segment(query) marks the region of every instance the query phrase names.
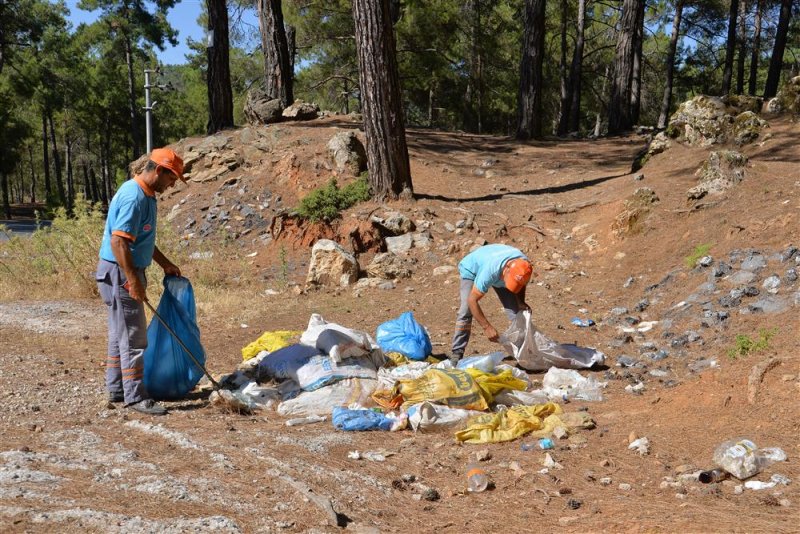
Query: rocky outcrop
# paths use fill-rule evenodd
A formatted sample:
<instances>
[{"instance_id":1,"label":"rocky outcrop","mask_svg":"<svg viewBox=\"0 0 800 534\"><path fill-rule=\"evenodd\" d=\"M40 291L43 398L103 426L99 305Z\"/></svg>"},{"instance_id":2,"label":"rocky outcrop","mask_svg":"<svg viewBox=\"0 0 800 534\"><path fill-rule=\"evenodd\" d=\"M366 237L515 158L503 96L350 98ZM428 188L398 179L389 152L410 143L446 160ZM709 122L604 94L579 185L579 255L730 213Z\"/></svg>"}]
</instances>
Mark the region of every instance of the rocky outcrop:
<instances>
[{"instance_id":1,"label":"rocky outcrop","mask_svg":"<svg viewBox=\"0 0 800 534\"><path fill-rule=\"evenodd\" d=\"M670 120L666 133L669 137L688 145L704 147L731 142L742 144L754 141L768 124L756 115L760 108L760 99L754 97L734 96L723 98L700 95L681 104Z\"/></svg>"},{"instance_id":2,"label":"rocky outcrop","mask_svg":"<svg viewBox=\"0 0 800 534\"><path fill-rule=\"evenodd\" d=\"M282 114L283 119L299 121L312 120L318 118L320 109L318 105L312 103L308 103L301 100L297 100L283 111Z\"/></svg>"},{"instance_id":3,"label":"rocky outcrop","mask_svg":"<svg viewBox=\"0 0 800 534\"><path fill-rule=\"evenodd\" d=\"M697 200L709 194L718 195L729 189L743 180L745 176L745 167L748 161L747 157L739 152L728 150L710 152L709 157L697 171L696 176L700 177L700 183L687 192L688 200Z\"/></svg>"},{"instance_id":4,"label":"rocky outcrop","mask_svg":"<svg viewBox=\"0 0 800 534\"><path fill-rule=\"evenodd\" d=\"M372 223L380 228L382 232L387 235L396 236L412 232L416 229L414 222L404 215L398 212L390 212L380 216L372 216L370 219Z\"/></svg>"},{"instance_id":5,"label":"rocky outcrop","mask_svg":"<svg viewBox=\"0 0 800 534\"><path fill-rule=\"evenodd\" d=\"M796 114L800 113L800 76L796 76L790 80L781 88L776 96L767 103L767 112L777 114L786 112Z\"/></svg>"},{"instance_id":6,"label":"rocky outcrop","mask_svg":"<svg viewBox=\"0 0 800 534\"><path fill-rule=\"evenodd\" d=\"M313 247L306 282L307 288L312 288L326 285L341 286L347 286L355 282L358 278L359 266L355 257L335 242L327 239L323 239L316 242Z\"/></svg>"},{"instance_id":7,"label":"rocky outcrop","mask_svg":"<svg viewBox=\"0 0 800 534\"><path fill-rule=\"evenodd\" d=\"M364 146L355 133L351 131L336 133L328 142L327 146L338 172L348 174L353 176L357 176L367 169L367 158Z\"/></svg>"},{"instance_id":8,"label":"rocky outcrop","mask_svg":"<svg viewBox=\"0 0 800 534\"><path fill-rule=\"evenodd\" d=\"M401 258L390 252L376 254L365 270L370 277L384 279L397 279L410 277L412 273L410 268L407 265L408 261Z\"/></svg>"},{"instance_id":9,"label":"rocky outcrop","mask_svg":"<svg viewBox=\"0 0 800 534\"><path fill-rule=\"evenodd\" d=\"M252 125L267 124L277 122L281 120L283 108L279 99L270 99L263 88L257 86L250 89L247 93L244 108L244 114L248 123Z\"/></svg>"},{"instance_id":10,"label":"rocky outcrop","mask_svg":"<svg viewBox=\"0 0 800 534\"><path fill-rule=\"evenodd\" d=\"M657 203L660 200L654 190L645 187L637 189L624 203L624 209L616 218L612 225L612 229L616 236L620 238L630 234L634 234L641 230L642 223L650 211L653 204Z\"/></svg>"}]
</instances>

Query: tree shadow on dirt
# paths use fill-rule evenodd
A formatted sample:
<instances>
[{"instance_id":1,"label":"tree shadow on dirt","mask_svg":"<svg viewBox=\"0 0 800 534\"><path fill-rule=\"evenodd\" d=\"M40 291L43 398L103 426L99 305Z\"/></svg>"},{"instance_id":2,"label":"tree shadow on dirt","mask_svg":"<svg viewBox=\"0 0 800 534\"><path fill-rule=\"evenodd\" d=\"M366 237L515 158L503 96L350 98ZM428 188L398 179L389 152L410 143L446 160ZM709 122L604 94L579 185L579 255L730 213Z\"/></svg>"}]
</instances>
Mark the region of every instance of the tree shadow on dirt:
<instances>
[{"instance_id":1,"label":"tree shadow on dirt","mask_svg":"<svg viewBox=\"0 0 800 534\"><path fill-rule=\"evenodd\" d=\"M416 199L436 200L444 202L477 202L484 201L499 200L509 196L533 196L562 193L590 187L614 179L630 175L629 171L619 174L606 176L584 181L555 186L519 191L512 191L494 194L490 194L481 196L463 198L449 197L442 195L433 195L415 192L414 197Z\"/></svg>"}]
</instances>

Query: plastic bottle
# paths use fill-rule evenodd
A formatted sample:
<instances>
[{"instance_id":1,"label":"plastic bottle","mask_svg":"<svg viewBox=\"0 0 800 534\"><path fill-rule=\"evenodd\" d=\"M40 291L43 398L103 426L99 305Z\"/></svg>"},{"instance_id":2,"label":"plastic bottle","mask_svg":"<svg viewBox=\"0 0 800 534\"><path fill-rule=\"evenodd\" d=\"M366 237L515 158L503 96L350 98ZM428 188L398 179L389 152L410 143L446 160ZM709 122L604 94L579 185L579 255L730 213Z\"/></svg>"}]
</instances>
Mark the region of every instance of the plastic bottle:
<instances>
[{"instance_id":1,"label":"plastic bottle","mask_svg":"<svg viewBox=\"0 0 800 534\"><path fill-rule=\"evenodd\" d=\"M467 467L468 491L473 492L482 492L487 489L489 482L488 476L483 468L475 464L470 464Z\"/></svg>"},{"instance_id":2,"label":"plastic bottle","mask_svg":"<svg viewBox=\"0 0 800 534\"><path fill-rule=\"evenodd\" d=\"M737 478L744 479L751 477L757 474L767 466L786 459L786 453L779 448L758 448L755 443L748 439L742 438L728 440L719 445L713 454L713 462Z\"/></svg>"},{"instance_id":3,"label":"plastic bottle","mask_svg":"<svg viewBox=\"0 0 800 534\"><path fill-rule=\"evenodd\" d=\"M699 481L704 484L713 483L719 482L729 478L730 474L722 468L716 468L718 469L709 470L701 472L699 476Z\"/></svg>"}]
</instances>

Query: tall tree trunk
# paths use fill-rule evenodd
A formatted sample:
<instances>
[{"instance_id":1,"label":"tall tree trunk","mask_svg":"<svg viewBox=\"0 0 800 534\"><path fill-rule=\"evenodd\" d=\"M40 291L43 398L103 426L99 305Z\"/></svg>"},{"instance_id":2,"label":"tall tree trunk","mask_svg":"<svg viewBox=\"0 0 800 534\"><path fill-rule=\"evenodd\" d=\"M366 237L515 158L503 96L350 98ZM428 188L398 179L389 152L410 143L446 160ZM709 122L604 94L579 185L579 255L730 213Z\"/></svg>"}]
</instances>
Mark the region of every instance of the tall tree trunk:
<instances>
[{"instance_id":1,"label":"tall tree trunk","mask_svg":"<svg viewBox=\"0 0 800 534\"><path fill-rule=\"evenodd\" d=\"M736 43L736 25L737 21L739 0L731 0L730 3L728 29L726 45L726 52L723 75L722 88L722 94L726 95L730 93L731 87L732 72Z\"/></svg>"},{"instance_id":2,"label":"tall tree trunk","mask_svg":"<svg viewBox=\"0 0 800 534\"><path fill-rule=\"evenodd\" d=\"M747 52L747 30L746 26L747 8L747 0L740 0L738 12L738 32L737 44L738 48L737 65L736 90L736 94L740 95L744 94L745 57Z\"/></svg>"},{"instance_id":3,"label":"tall tree trunk","mask_svg":"<svg viewBox=\"0 0 800 534\"><path fill-rule=\"evenodd\" d=\"M584 35L585 27L586 0L578 0L578 8L576 34L576 41L570 71L570 88L571 102L569 107L570 113L568 129L569 132L576 132L580 131L580 115L582 83L582 63L585 39Z\"/></svg>"},{"instance_id":4,"label":"tall tree trunk","mask_svg":"<svg viewBox=\"0 0 800 534\"><path fill-rule=\"evenodd\" d=\"M666 80L657 128L662 129L666 128L668 118L671 106L676 51L680 33L680 26L684 4L684 0L677 0L675 4L675 12L673 20L672 29L665 65L666 71Z\"/></svg>"},{"instance_id":5,"label":"tall tree trunk","mask_svg":"<svg viewBox=\"0 0 800 534\"><path fill-rule=\"evenodd\" d=\"M130 121L131 149L133 161L141 155L140 148L141 145L139 137L137 112L136 103L135 80L134 71L132 46L130 37L126 34L124 37L124 43L128 81L128 98Z\"/></svg>"},{"instance_id":6,"label":"tall tree trunk","mask_svg":"<svg viewBox=\"0 0 800 534\"><path fill-rule=\"evenodd\" d=\"M288 38L284 26L281 0L257 0L257 5L262 46L264 57L265 79L265 88L268 95L271 99L280 99L282 107L288 107L293 101L293 77Z\"/></svg>"},{"instance_id":7,"label":"tall tree trunk","mask_svg":"<svg viewBox=\"0 0 800 534\"><path fill-rule=\"evenodd\" d=\"M600 106L596 114L596 117L594 131L594 136L595 138L599 137L602 132L602 102L600 102ZM606 91L606 87L608 82L610 73L610 69L608 65L606 65L600 94L604 95Z\"/></svg>"},{"instance_id":8,"label":"tall tree trunk","mask_svg":"<svg viewBox=\"0 0 800 534\"><path fill-rule=\"evenodd\" d=\"M469 71L464 99L463 122L467 131L480 133L481 128L480 105L480 58L481 51L480 46L480 28L481 21L480 0L470 0L465 4L466 16L469 21L469 35L470 49L468 61L469 65Z\"/></svg>"},{"instance_id":9,"label":"tall tree trunk","mask_svg":"<svg viewBox=\"0 0 800 534\"><path fill-rule=\"evenodd\" d=\"M361 97L370 184L374 198L380 200L413 194L413 190L404 125L394 34L388 0L353 0L352 6L359 66Z\"/></svg>"},{"instance_id":10,"label":"tall tree trunk","mask_svg":"<svg viewBox=\"0 0 800 534\"><path fill-rule=\"evenodd\" d=\"M209 107L209 119L207 125L207 131L209 135L226 128L234 127L233 116L233 101L230 75L228 17L226 0L206 0L208 12L208 30L213 34L212 45L207 48L207 59L208 63L207 78L207 88Z\"/></svg>"},{"instance_id":11,"label":"tall tree trunk","mask_svg":"<svg viewBox=\"0 0 800 534\"><path fill-rule=\"evenodd\" d=\"M104 206L108 206L113 196L114 190L112 180L112 174L110 158L111 158L111 127L110 116L106 115L105 127L101 149L101 160L103 180L103 186L102 193Z\"/></svg>"},{"instance_id":12,"label":"tall tree trunk","mask_svg":"<svg viewBox=\"0 0 800 534\"><path fill-rule=\"evenodd\" d=\"M36 203L36 176L33 155L33 150L32 143L28 145L29 158L30 162L31 180L31 186L30 191L31 203L34 204Z\"/></svg>"},{"instance_id":13,"label":"tall tree trunk","mask_svg":"<svg viewBox=\"0 0 800 534\"><path fill-rule=\"evenodd\" d=\"M5 172L0 172L0 189L2 189L2 198L3 210L4 218L10 220L12 218L11 214L9 196L8 180L7 176Z\"/></svg>"},{"instance_id":14,"label":"tall tree trunk","mask_svg":"<svg viewBox=\"0 0 800 534\"><path fill-rule=\"evenodd\" d=\"M52 191L50 177L49 152L49 148L47 136L47 118L46 111L42 110L42 140L43 160L43 164L45 187L45 201L48 203L52 202Z\"/></svg>"},{"instance_id":15,"label":"tall tree trunk","mask_svg":"<svg viewBox=\"0 0 800 534\"><path fill-rule=\"evenodd\" d=\"M92 202L95 203L99 202L101 200L101 196L96 176L96 174L93 164L89 169L91 188L91 194Z\"/></svg>"},{"instance_id":16,"label":"tall tree trunk","mask_svg":"<svg viewBox=\"0 0 800 534\"><path fill-rule=\"evenodd\" d=\"M294 79L293 75L295 66L296 58L296 28L290 25L286 27L286 33L288 45L289 54L290 62L290 68L289 70L292 75L292 88Z\"/></svg>"},{"instance_id":17,"label":"tall tree trunk","mask_svg":"<svg viewBox=\"0 0 800 534\"><path fill-rule=\"evenodd\" d=\"M72 164L72 146L73 142L68 134L65 139L65 144L66 148L65 153L65 159L67 194L67 210L71 214L74 206L74 186Z\"/></svg>"},{"instance_id":18,"label":"tall tree trunk","mask_svg":"<svg viewBox=\"0 0 800 534\"><path fill-rule=\"evenodd\" d=\"M608 114L609 118L608 133L613 134L628 130L633 126L631 108L631 92L632 88L637 25L639 9L644 0L624 0L622 9L621 24L617 39L614 68Z\"/></svg>"},{"instance_id":19,"label":"tall tree trunk","mask_svg":"<svg viewBox=\"0 0 800 534\"><path fill-rule=\"evenodd\" d=\"M635 39L634 52L634 61L631 90L631 118L632 124L638 124L640 119L642 83L643 53L645 1L640 3L637 15Z\"/></svg>"},{"instance_id":20,"label":"tall tree trunk","mask_svg":"<svg viewBox=\"0 0 800 534\"><path fill-rule=\"evenodd\" d=\"M543 76L542 69L544 53L545 33L545 0L526 0L524 10L524 30L522 54L520 65L520 80L516 138L521 139L541 138L542 133L542 106Z\"/></svg>"},{"instance_id":21,"label":"tall tree trunk","mask_svg":"<svg viewBox=\"0 0 800 534\"><path fill-rule=\"evenodd\" d=\"M760 52L762 21L762 17L764 5L764 0L758 0L756 4L756 9L755 13L753 42L749 75L748 88L748 94L752 96L756 95L757 78L758 70L758 66L760 58Z\"/></svg>"},{"instance_id":22,"label":"tall tree trunk","mask_svg":"<svg viewBox=\"0 0 800 534\"><path fill-rule=\"evenodd\" d=\"M783 65L783 60L787 39L787 35L791 16L792 0L782 0L778 26L776 32L775 41L770 62L764 93L764 98L771 98L776 95L780 79L781 72Z\"/></svg>"},{"instance_id":23,"label":"tall tree trunk","mask_svg":"<svg viewBox=\"0 0 800 534\"><path fill-rule=\"evenodd\" d=\"M53 118L51 110L48 110L47 116L52 147L52 151L56 185L61 206L67 207L67 201L63 181L60 156L57 144Z\"/></svg>"},{"instance_id":24,"label":"tall tree trunk","mask_svg":"<svg viewBox=\"0 0 800 534\"><path fill-rule=\"evenodd\" d=\"M561 39L559 72L560 70L560 96L559 119L557 130L557 135L564 136L568 132L571 100L571 98L567 64L567 47L568 49L567 36L568 0L561 0L560 21L560 31Z\"/></svg>"}]
</instances>

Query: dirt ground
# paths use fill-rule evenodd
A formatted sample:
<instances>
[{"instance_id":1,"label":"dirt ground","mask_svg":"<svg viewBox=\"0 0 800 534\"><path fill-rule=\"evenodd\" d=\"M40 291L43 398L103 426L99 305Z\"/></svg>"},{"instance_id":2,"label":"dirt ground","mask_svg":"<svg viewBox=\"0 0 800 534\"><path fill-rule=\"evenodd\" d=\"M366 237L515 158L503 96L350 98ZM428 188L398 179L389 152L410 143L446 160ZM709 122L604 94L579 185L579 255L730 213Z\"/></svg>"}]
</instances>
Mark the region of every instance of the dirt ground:
<instances>
[{"instance_id":1,"label":"dirt ground","mask_svg":"<svg viewBox=\"0 0 800 534\"><path fill-rule=\"evenodd\" d=\"M798 125L785 119L771 122L771 139L742 149L751 158L746 180L723 196L689 204L685 197L708 150L677 146L652 158L636 181L629 165L645 142L639 137L520 144L504 138L422 131L408 133L417 201L389 206L432 222L433 248L412 253L415 274L392 289L326 289L299 294L268 277L236 311L220 317L207 302L198 301L198 318L212 373L231 372L241 359L240 349L268 329L304 329L311 312L352 328L374 332L377 325L408 310L430 331L435 353L447 353L457 306L457 275L433 276L434 267L455 264L477 240L511 243L530 254L537 273L526 298L540 329L555 340L597 347L607 355L607 368L587 372L608 383L603 401L564 403L564 411L587 410L597 425L558 442L550 454L563 468L541 473L544 450L522 450L533 438L492 445L460 445L450 433L336 432L329 422L288 428L274 411L248 416L219 412L201 393L169 406L170 415L154 419L104 403L105 316L100 300L0 303L0 522L5 532L337 531L318 500L329 498L341 526L361 532L642 531L797 532L800 446L798 283L782 285L776 296L788 298L785 310L750 314L731 308L729 320L704 326L697 296L709 273L686 267L684 260L699 244L709 243L716 261L737 250L757 250L769 258L764 276L790 267L775 256L798 241L797 216L800 200ZM782 447L788 458L754 478L764 481L777 472L793 480L788 486L737 492L738 480L702 486L691 475L712 465L711 455L721 440L746 435L760 445ZM640 187L651 187L660 198L633 233L620 238L612 229L625 199ZM726 356L737 336L774 328L778 329L766 350L734 359ZM262 249L256 240L243 242L231 258L214 257L233 276L253 250L277 263L276 242ZM338 123L321 121L313 126L282 126L307 146L322 148ZM480 450L494 487L478 495L466 492L466 467ZM660 321L651 332L626 336L611 309L625 306L642 321ZM617 365L622 356L641 357L649 343L670 349L669 357L627 369ZM292 278L302 283L309 249L291 248ZM650 454L642 456L627 448L631 434L650 439ZM489 319L502 330L506 323L495 297L487 296ZM700 333L702 340L675 349L670 340L689 329ZM443 227L473 214L477 226L459 235ZM349 459L349 451L384 451L385 462ZM475 330L469 352L483 353L497 349ZM779 362L756 381L749 380L753 367L772 357ZM580 329L569 322L575 316L594 318L598 325ZM735 285L721 280L707 300L724 295ZM625 385L645 383L642 394L626 392ZM718 363L705 371L696 363L714 359ZM631 311L645 297L650 304L640 312ZM178 200L177 196L163 201L164 212ZM182 265L189 279L194 267Z\"/></svg>"}]
</instances>

